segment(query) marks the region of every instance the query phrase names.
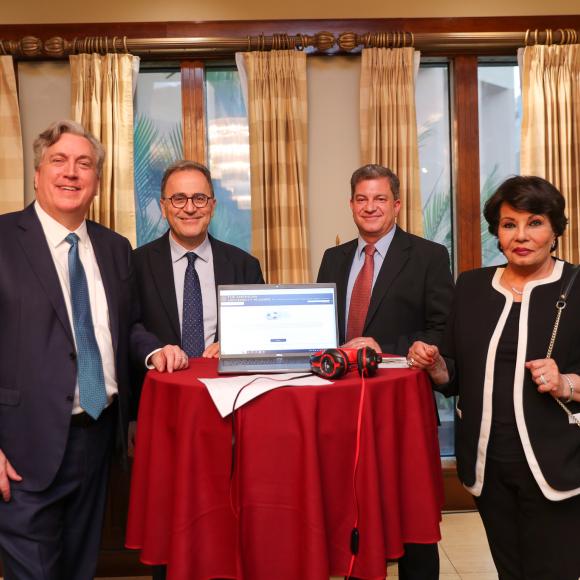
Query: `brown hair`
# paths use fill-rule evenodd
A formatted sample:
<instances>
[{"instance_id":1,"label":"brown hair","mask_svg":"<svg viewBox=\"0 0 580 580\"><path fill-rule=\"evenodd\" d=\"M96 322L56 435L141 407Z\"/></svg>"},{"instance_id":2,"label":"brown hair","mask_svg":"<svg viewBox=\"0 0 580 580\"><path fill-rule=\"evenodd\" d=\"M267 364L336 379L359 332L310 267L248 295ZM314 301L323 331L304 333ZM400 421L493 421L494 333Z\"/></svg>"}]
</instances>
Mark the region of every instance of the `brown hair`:
<instances>
[{"instance_id":1,"label":"brown hair","mask_svg":"<svg viewBox=\"0 0 580 580\"><path fill-rule=\"evenodd\" d=\"M104 162L105 154L104 148L94 135L87 130L80 124L70 120L62 120L53 123L46 129L38 135L33 144L34 160L34 167L36 171L41 163L46 149L54 144L60 139L63 134L68 133L86 138L91 145L95 156L97 176L100 178Z\"/></svg>"}]
</instances>

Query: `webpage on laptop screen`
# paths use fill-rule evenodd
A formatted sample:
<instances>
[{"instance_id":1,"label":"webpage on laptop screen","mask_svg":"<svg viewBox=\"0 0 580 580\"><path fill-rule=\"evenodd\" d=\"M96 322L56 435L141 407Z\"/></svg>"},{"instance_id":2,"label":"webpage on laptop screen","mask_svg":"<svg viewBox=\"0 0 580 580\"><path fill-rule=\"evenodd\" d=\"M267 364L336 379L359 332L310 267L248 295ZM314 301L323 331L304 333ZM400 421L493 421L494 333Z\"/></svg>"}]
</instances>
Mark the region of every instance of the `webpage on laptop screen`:
<instances>
[{"instance_id":1,"label":"webpage on laptop screen","mask_svg":"<svg viewBox=\"0 0 580 580\"><path fill-rule=\"evenodd\" d=\"M223 290L220 295L220 347L222 355L235 354L264 354L282 352L314 352L321 349L336 347L337 342L336 330L335 299L332 288L313 288L301 289L282 288L273 290Z\"/></svg>"}]
</instances>

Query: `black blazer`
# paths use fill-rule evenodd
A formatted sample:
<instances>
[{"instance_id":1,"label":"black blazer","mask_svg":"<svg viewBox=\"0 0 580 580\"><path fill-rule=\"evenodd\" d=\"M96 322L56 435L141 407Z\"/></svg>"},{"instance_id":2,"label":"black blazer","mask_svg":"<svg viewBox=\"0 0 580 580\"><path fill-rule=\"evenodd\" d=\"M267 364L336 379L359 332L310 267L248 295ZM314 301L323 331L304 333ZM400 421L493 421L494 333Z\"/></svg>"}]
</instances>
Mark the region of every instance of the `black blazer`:
<instances>
[{"instance_id":1,"label":"black blazer","mask_svg":"<svg viewBox=\"0 0 580 580\"><path fill-rule=\"evenodd\" d=\"M29 490L43 490L51 483L61 463L68 437L77 371L74 339L56 269L43 231L33 206L29 205L25 210L0 216L0 448L23 478L22 487ZM143 365L146 356L160 344L157 339L145 331L138 321L138 310L131 267L131 246L125 238L98 224L87 221L87 228L102 277L108 306L119 394L119 411L120 435L124 443L130 403L129 378L129 353Z\"/></svg>"},{"instance_id":2,"label":"black blazer","mask_svg":"<svg viewBox=\"0 0 580 580\"><path fill-rule=\"evenodd\" d=\"M408 233L397 227L396 231L374 286L362 335L376 339L384 353L406 355L409 347L416 339L437 345L442 337L452 300L453 286L448 253L445 247ZM323 257L317 278L317 282L333 282L337 283L340 342L345 342L346 293L349 275L357 245L356 239L339 246L327 249Z\"/></svg>"},{"instance_id":3,"label":"black blazer","mask_svg":"<svg viewBox=\"0 0 580 580\"><path fill-rule=\"evenodd\" d=\"M136 272L143 322L146 328L155 334L163 344L181 344L181 336L168 231L158 239L134 250L134 264ZM225 243L209 236L213 255L214 273L216 286L222 284L263 284L264 280L258 260L238 247Z\"/></svg>"},{"instance_id":4,"label":"black blazer","mask_svg":"<svg viewBox=\"0 0 580 580\"><path fill-rule=\"evenodd\" d=\"M452 383L436 388L448 396L457 394L456 451L459 478L472 494L480 495L484 482L487 447L493 414L492 405L496 348L513 301L512 294L498 283L503 269L492 267L463 273L458 279L454 303L441 350L454 374ZM568 272L571 265L557 260L552 275L547 279L527 284L520 312L520 331L514 381L514 406L519 434L529 466L542 492L548 499L557 500L580 493L580 430L576 424L570 424L564 412L549 394L539 394L525 365L526 361L545 358L556 315L555 304L561 290L561 271ZM580 279L577 278L562 316L552 355L562 373L580 373ZM572 403L568 405L573 413L580 413L580 403Z\"/></svg>"}]
</instances>

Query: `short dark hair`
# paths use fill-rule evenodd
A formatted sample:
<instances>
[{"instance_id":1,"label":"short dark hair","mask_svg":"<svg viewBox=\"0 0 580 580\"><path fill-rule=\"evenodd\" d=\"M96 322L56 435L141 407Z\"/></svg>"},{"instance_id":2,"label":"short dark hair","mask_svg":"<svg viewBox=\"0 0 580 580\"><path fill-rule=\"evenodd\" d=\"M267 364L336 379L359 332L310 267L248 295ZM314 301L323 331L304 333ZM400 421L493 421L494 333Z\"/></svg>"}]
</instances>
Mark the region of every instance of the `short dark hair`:
<instances>
[{"instance_id":1,"label":"short dark hair","mask_svg":"<svg viewBox=\"0 0 580 580\"><path fill-rule=\"evenodd\" d=\"M163 197L168 179L173 174L180 171L197 171L203 174L208 182L211 194L211 198L215 196L212 181L211 174L208 168L204 164L189 160L178 160L170 165L165 171L161 181L161 188L160 186L161 197Z\"/></svg>"},{"instance_id":2,"label":"short dark hair","mask_svg":"<svg viewBox=\"0 0 580 580\"><path fill-rule=\"evenodd\" d=\"M395 200L399 199L400 187L400 181L396 174L388 168L377 164L367 164L355 170L351 177L350 186L351 184L351 201L354 197L356 186L362 181L384 178L388 179L390 184L390 188L393 194Z\"/></svg>"},{"instance_id":3,"label":"short dark hair","mask_svg":"<svg viewBox=\"0 0 580 580\"><path fill-rule=\"evenodd\" d=\"M514 176L503 182L485 204L483 214L488 223L488 229L490 233L497 237L498 235L501 205L505 202L517 210L529 212L538 215L547 215L557 239L551 251L556 250L558 238L564 233L568 221L565 215L565 199L558 189L548 181L538 176Z\"/></svg>"},{"instance_id":4,"label":"short dark hair","mask_svg":"<svg viewBox=\"0 0 580 580\"><path fill-rule=\"evenodd\" d=\"M37 171L43 158L46 149L56 143L60 139L63 134L67 133L86 138L91 145L95 156L96 168L97 175L100 179L105 157L105 151L103 146L97 138L80 124L70 120L62 120L53 123L46 129L38 135L33 144L34 160L34 167Z\"/></svg>"}]
</instances>

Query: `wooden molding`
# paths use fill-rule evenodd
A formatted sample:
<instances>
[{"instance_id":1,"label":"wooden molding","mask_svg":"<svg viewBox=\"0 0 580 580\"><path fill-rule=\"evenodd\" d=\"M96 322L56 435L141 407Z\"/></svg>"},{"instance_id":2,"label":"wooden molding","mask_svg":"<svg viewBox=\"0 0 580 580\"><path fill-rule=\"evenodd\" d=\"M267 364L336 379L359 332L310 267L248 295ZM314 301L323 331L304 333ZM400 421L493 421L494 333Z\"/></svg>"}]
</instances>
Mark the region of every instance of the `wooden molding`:
<instances>
[{"instance_id":1,"label":"wooden molding","mask_svg":"<svg viewBox=\"0 0 580 580\"><path fill-rule=\"evenodd\" d=\"M181 63L181 89L182 101L184 158L206 164L206 119L204 98L205 88L205 64L200 61L187 61Z\"/></svg>"},{"instance_id":2,"label":"wooden molding","mask_svg":"<svg viewBox=\"0 0 580 580\"><path fill-rule=\"evenodd\" d=\"M0 26L0 54L12 54L15 58L32 59L62 58L81 52L129 52L152 59L176 59L184 56L204 59L231 56L237 51L285 48L298 48L314 53L330 54L357 51L364 46L398 46L413 45L427 55L481 54L488 55L515 54L516 49L526 43L575 42L580 28L580 15L565 16L504 17L494 18L446 18L307 20L284 20L203 22L6 25Z\"/></svg>"},{"instance_id":3,"label":"wooden molding","mask_svg":"<svg viewBox=\"0 0 580 580\"><path fill-rule=\"evenodd\" d=\"M456 226L455 241L457 252L457 269L458 273L481 266L480 196L479 131L478 122L478 61L476 56L458 56L453 59L453 78L452 94L454 146L453 158Z\"/></svg>"}]
</instances>

